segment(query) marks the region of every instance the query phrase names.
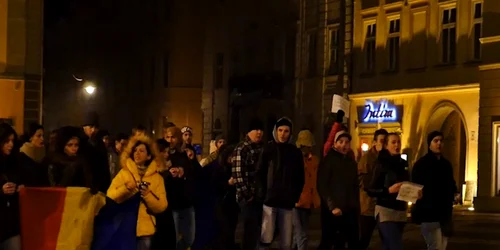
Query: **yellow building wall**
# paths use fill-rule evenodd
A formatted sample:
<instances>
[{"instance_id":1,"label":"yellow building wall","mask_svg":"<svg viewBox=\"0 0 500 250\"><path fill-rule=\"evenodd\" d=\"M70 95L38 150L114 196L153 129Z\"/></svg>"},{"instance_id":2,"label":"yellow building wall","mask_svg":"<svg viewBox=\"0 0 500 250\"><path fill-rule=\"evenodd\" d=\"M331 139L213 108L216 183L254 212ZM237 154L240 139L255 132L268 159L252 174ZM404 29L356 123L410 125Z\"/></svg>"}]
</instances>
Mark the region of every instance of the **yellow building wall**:
<instances>
[{"instance_id":1,"label":"yellow building wall","mask_svg":"<svg viewBox=\"0 0 500 250\"><path fill-rule=\"evenodd\" d=\"M14 125L17 133L20 134L23 132L24 96L24 81L16 80L12 80L0 79L0 118L6 118L13 119Z\"/></svg>"},{"instance_id":2,"label":"yellow building wall","mask_svg":"<svg viewBox=\"0 0 500 250\"><path fill-rule=\"evenodd\" d=\"M479 84L472 84L465 86L454 86L430 89L426 89L380 92L349 95L351 103L350 112L350 127L353 138L351 144L353 148L360 148L359 125L359 121L357 121L357 107L365 105L366 101L370 100L375 102L383 100L387 100L394 105L404 105L403 109L402 120L401 129L402 149L412 149L413 153L408 160L412 164L427 151L427 144L426 140L427 134L435 130L439 130L450 112L444 112L442 111L451 110L458 111L462 116L466 133L466 159L465 180L477 182L477 168L479 113Z\"/></svg>"},{"instance_id":3,"label":"yellow building wall","mask_svg":"<svg viewBox=\"0 0 500 250\"><path fill-rule=\"evenodd\" d=\"M201 108L201 88L177 88L173 87L168 89L167 98L167 102L163 112L164 116L168 117L168 121L174 123L177 127L181 128L184 126L189 126L193 128L193 143L198 144L202 142L203 130L203 116Z\"/></svg>"},{"instance_id":4,"label":"yellow building wall","mask_svg":"<svg viewBox=\"0 0 500 250\"><path fill-rule=\"evenodd\" d=\"M7 59L7 6L7 0L0 0L0 73L6 72L5 71Z\"/></svg>"}]
</instances>

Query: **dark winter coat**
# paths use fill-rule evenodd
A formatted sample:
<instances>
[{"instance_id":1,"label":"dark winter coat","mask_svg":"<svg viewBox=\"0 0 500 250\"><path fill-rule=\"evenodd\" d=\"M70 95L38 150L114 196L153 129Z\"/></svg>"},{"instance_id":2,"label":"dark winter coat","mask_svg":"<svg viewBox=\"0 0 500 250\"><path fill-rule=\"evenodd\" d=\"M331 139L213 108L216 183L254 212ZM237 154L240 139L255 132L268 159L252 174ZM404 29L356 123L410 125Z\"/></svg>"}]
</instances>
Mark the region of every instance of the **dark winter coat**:
<instances>
[{"instance_id":1,"label":"dark winter coat","mask_svg":"<svg viewBox=\"0 0 500 250\"><path fill-rule=\"evenodd\" d=\"M22 181L22 184L28 187L46 187L50 186L48 175L48 161L45 156L45 148L36 148L26 143L22 148L21 146L21 151L19 155L19 163Z\"/></svg>"},{"instance_id":2,"label":"dark winter coat","mask_svg":"<svg viewBox=\"0 0 500 250\"><path fill-rule=\"evenodd\" d=\"M168 195L169 207L174 210L179 209L183 209L191 207L195 204L196 188L196 179L201 167L196 160L190 160L185 152L174 151L176 152L171 153L169 157L173 167L182 167L184 170L184 178L173 178L168 170L162 173L163 177L164 176L167 193Z\"/></svg>"},{"instance_id":3,"label":"dark winter coat","mask_svg":"<svg viewBox=\"0 0 500 250\"><path fill-rule=\"evenodd\" d=\"M457 190L456 184L453 175L453 168L450 162L441 156L439 159L435 154L430 152L418 160L415 164L412 171L412 181L424 186L422 195L422 199L418 200L412 212L412 219L416 222L441 222L450 219L452 215L454 196Z\"/></svg>"},{"instance_id":4,"label":"dark winter coat","mask_svg":"<svg viewBox=\"0 0 500 250\"><path fill-rule=\"evenodd\" d=\"M370 197L376 197L376 204L380 206L400 211L405 211L407 208L407 202L396 200L398 193L390 194L388 190L392 185L400 182L409 181L408 164L405 160L401 159L400 155L396 155L392 156L387 150L382 150L379 154L373 170L373 175L370 184L365 189Z\"/></svg>"},{"instance_id":5,"label":"dark winter coat","mask_svg":"<svg viewBox=\"0 0 500 250\"><path fill-rule=\"evenodd\" d=\"M12 182L18 185L20 184L20 174L18 164L16 157L5 157L0 156L0 226L0 243L7 239L16 235L20 234L20 226L19 203L19 199L18 192L12 195L8 195L4 194L2 188L4 184L8 182Z\"/></svg>"},{"instance_id":6,"label":"dark winter coat","mask_svg":"<svg viewBox=\"0 0 500 250\"><path fill-rule=\"evenodd\" d=\"M174 210L188 208L194 206L195 200L196 183L195 181L196 173L195 168L200 166L196 161L191 161L185 152L174 151L168 156L171 163L170 167L182 167L184 170L184 178L173 178L168 170L164 170L160 173L164 179L165 186L167 194L167 200L169 205L166 211L160 214L155 215L156 219L156 224L157 230L154 236L151 249L155 250L174 249L176 245L176 234L172 212Z\"/></svg>"},{"instance_id":7,"label":"dark winter coat","mask_svg":"<svg viewBox=\"0 0 500 250\"><path fill-rule=\"evenodd\" d=\"M83 137L83 140L89 143L81 143L81 148L79 151L85 160L85 164L91 167L92 181L92 187L96 189L101 192L106 193L111 183L111 174L109 170L108 156L108 152L103 141L98 138L94 138L90 139L87 137Z\"/></svg>"},{"instance_id":8,"label":"dark winter coat","mask_svg":"<svg viewBox=\"0 0 500 250\"><path fill-rule=\"evenodd\" d=\"M257 165L256 176L256 200L262 202L269 207L284 208L294 208L300 198L305 180L304 173L304 165L301 151L295 146L289 143L279 143L273 141L264 146Z\"/></svg>"},{"instance_id":9,"label":"dark winter coat","mask_svg":"<svg viewBox=\"0 0 500 250\"><path fill-rule=\"evenodd\" d=\"M93 183L92 179L92 175L91 168L85 164L87 163L82 157L78 156L72 157L65 155L56 154L51 160L49 165L48 172L49 179L51 186L60 187L86 187L91 188Z\"/></svg>"},{"instance_id":10,"label":"dark winter coat","mask_svg":"<svg viewBox=\"0 0 500 250\"><path fill-rule=\"evenodd\" d=\"M318 170L317 185L318 191L322 200L328 208L331 211L338 207L343 213L359 213L360 202L359 199L359 186L357 172L357 165L355 160L349 155L345 155L335 150L329 150L326 156L321 162Z\"/></svg>"}]
</instances>

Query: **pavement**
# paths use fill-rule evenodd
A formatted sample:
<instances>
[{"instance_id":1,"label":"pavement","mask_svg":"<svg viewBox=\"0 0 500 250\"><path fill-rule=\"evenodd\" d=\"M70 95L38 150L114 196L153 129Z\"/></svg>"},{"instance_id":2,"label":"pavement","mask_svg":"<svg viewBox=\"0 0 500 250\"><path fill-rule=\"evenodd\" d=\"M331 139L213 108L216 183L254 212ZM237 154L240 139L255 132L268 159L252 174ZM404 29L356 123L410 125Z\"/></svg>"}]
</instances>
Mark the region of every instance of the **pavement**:
<instances>
[{"instance_id":1,"label":"pavement","mask_svg":"<svg viewBox=\"0 0 500 250\"><path fill-rule=\"evenodd\" d=\"M467 211L456 211L454 215L454 227L455 233L454 237L450 238L447 249L452 250L500 250L500 214L486 214ZM414 224L406 224L404 236L404 250L426 250L426 245L421 235L419 226ZM321 237L319 212L314 212L311 217L310 222L311 222L309 236L309 249L316 249L319 244ZM369 250L378 250L382 249L377 231L375 231ZM279 239L276 239L272 246L272 249L279 249ZM242 232L240 224L237 231L237 241L240 240Z\"/></svg>"}]
</instances>

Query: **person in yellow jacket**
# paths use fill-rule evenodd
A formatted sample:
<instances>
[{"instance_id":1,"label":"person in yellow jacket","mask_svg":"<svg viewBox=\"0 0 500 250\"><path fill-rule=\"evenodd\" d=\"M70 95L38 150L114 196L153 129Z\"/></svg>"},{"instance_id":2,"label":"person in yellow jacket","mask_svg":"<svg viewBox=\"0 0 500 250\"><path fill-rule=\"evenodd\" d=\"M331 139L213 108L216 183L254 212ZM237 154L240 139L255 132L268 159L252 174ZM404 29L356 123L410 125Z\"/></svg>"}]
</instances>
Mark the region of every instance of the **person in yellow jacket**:
<instances>
[{"instance_id":1,"label":"person in yellow jacket","mask_svg":"<svg viewBox=\"0 0 500 250\"><path fill-rule=\"evenodd\" d=\"M122 153L120 159L122 168L112 182L110 187L107 192L107 196L116 202L121 203L132 197L138 193L141 195L141 201L138 212L138 220L136 234L138 238L137 245L137 250L149 250L151 247L151 240L156 230L156 219L154 215L163 212L168 207L163 177L157 172L164 168L164 162L155 144L149 137L142 135L131 137L126 149Z\"/></svg>"}]
</instances>

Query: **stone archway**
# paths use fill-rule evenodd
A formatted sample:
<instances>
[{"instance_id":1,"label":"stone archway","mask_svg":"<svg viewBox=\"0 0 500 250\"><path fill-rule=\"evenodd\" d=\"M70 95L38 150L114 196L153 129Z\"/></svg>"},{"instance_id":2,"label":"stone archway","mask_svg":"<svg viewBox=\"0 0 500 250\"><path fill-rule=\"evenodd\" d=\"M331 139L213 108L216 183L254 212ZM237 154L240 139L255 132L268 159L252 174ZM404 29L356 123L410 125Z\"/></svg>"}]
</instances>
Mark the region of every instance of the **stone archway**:
<instances>
[{"instance_id":1,"label":"stone archway","mask_svg":"<svg viewBox=\"0 0 500 250\"><path fill-rule=\"evenodd\" d=\"M424 140L425 146L423 147L423 151L427 151L427 145L426 138L429 133L433 131L440 131L444 134L445 140L443 151L443 156L449 160L453 166L454 178L460 191L462 184L465 184L466 179L467 157L468 157L467 150L467 126L463 114L458 106L454 103L450 101L442 101L433 108L430 114L424 136Z\"/></svg>"}]
</instances>

